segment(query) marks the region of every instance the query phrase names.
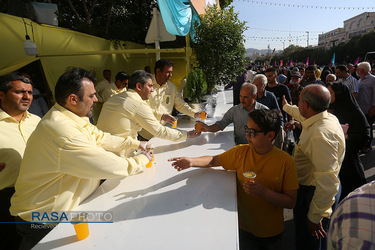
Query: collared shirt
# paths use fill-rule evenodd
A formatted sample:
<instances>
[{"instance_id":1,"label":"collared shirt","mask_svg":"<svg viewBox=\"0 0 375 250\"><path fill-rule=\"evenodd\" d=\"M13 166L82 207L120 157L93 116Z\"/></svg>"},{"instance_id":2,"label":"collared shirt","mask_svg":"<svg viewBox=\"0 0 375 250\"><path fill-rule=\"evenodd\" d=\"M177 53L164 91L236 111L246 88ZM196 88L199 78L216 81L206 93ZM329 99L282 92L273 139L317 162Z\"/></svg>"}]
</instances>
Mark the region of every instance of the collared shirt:
<instances>
[{"instance_id":1,"label":"collared shirt","mask_svg":"<svg viewBox=\"0 0 375 250\"><path fill-rule=\"evenodd\" d=\"M248 111L244 108L242 104L238 104L238 105L232 107L226 112L221 120L216 122L215 124L219 126L221 130L223 130L231 123L235 124L234 125L234 131L235 143L238 144L248 144L248 142L246 138L246 133L244 127L247 123L249 118L248 113L249 115L249 111ZM264 109L268 109L268 107L258 102L255 102L254 110Z\"/></svg>"},{"instance_id":2,"label":"collared shirt","mask_svg":"<svg viewBox=\"0 0 375 250\"><path fill-rule=\"evenodd\" d=\"M179 141L186 140L187 136L187 132L174 129L161 125L159 121L155 117L152 110L146 101L142 100L141 96L137 92L130 88L129 90L114 96L107 101L104 105L98 120L98 128L106 132L123 137L130 136L136 139L138 131L139 131L143 128L150 132L154 136L165 139L175 141Z\"/></svg>"},{"instance_id":3,"label":"collared shirt","mask_svg":"<svg viewBox=\"0 0 375 250\"><path fill-rule=\"evenodd\" d=\"M113 83L114 82L110 82L105 79L103 79L103 80L95 85L96 95L98 99L99 104L100 103L103 103L102 94L103 91Z\"/></svg>"},{"instance_id":4,"label":"collared shirt","mask_svg":"<svg viewBox=\"0 0 375 250\"><path fill-rule=\"evenodd\" d=\"M118 94L123 92L127 90L126 89L125 87L120 90L121 89L118 89L115 83L111 83L110 86L109 86L103 90L101 94L102 100L103 104L104 103L111 97Z\"/></svg>"},{"instance_id":5,"label":"collared shirt","mask_svg":"<svg viewBox=\"0 0 375 250\"><path fill-rule=\"evenodd\" d=\"M154 76L153 79L153 86L154 90L151 94L150 98L148 101L150 105L154 112L155 117L160 121L163 114L172 114L173 108L176 108L180 112L189 116L194 117L195 113L198 112L193 110L183 99L180 93L177 88L173 83L169 81L162 86L160 86L156 81Z\"/></svg>"},{"instance_id":6,"label":"collared shirt","mask_svg":"<svg viewBox=\"0 0 375 250\"><path fill-rule=\"evenodd\" d=\"M375 214L374 210L375 206L375 182L373 181L358 188L349 194L339 205L335 210L331 218L327 245L328 249L375 249Z\"/></svg>"},{"instance_id":7,"label":"collared shirt","mask_svg":"<svg viewBox=\"0 0 375 250\"><path fill-rule=\"evenodd\" d=\"M9 187L13 187L16 181L23 156L27 141L33 131L39 122L40 121L39 117L28 112L26 112L20 122L19 122L4 111L0 108L0 162L5 162L6 166L0 173L0 190Z\"/></svg>"},{"instance_id":8,"label":"collared shirt","mask_svg":"<svg viewBox=\"0 0 375 250\"><path fill-rule=\"evenodd\" d=\"M342 79L344 84L347 85L350 91L350 93L358 93L359 89L359 85L358 80L351 75L349 75L346 79Z\"/></svg>"},{"instance_id":9,"label":"collared shirt","mask_svg":"<svg viewBox=\"0 0 375 250\"><path fill-rule=\"evenodd\" d=\"M279 106L277 102L277 100L274 94L271 92L267 90L264 90L264 93L262 97L261 98L257 97L256 96L256 101L266 106L271 110L273 109L277 109L280 110Z\"/></svg>"},{"instance_id":10,"label":"collared shirt","mask_svg":"<svg viewBox=\"0 0 375 250\"><path fill-rule=\"evenodd\" d=\"M363 112L363 113L367 115L369 110L372 106L375 106L375 76L371 74L367 74L364 78L359 79L359 89L358 96L357 100L358 104Z\"/></svg>"},{"instance_id":11,"label":"collared shirt","mask_svg":"<svg viewBox=\"0 0 375 250\"><path fill-rule=\"evenodd\" d=\"M310 206L307 217L314 223L318 223L323 217L329 218L332 212L331 207L334 201L339 188L339 181L338 176L345 153L345 139L343 131L337 118L326 111L319 113L307 119L304 118L300 113L297 106L293 106L286 104L283 108L286 112L297 120L301 122L303 129L298 143L296 143L294 157L297 169L298 177L300 185L312 186L316 187Z\"/></svg>"},{"instance_id":12,"label":"collared shirt","mask_svg":"<svg viewBox=\"0 0 375 250\"><path fill-rule=\"evenodd\" d=\"M25 151L18 178L15 185L16 191L12 198L10 211L13 216L20 216L23 220L31 221L31 212L72 211L86 198L94 192L99 185L101 179L124 177L141 171L143 166L148 163L148 158L143 154L130 158L124 158L117 155L129 147L137 148L140 143L130 138L126 139L105 133L90 123L88 118L79 117L70 111L56 103L40 122L34 132L30 137Z\"/></svg>"}]
</instances>

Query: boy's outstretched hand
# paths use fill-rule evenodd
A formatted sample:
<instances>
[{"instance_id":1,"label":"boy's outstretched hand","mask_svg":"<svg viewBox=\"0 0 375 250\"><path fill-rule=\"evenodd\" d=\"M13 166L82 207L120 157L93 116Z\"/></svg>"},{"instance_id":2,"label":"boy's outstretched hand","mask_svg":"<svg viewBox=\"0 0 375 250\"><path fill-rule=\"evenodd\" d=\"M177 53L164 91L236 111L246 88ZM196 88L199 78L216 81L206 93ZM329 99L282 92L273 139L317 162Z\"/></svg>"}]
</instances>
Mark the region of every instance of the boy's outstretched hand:
<instances>
[{"instance_id":1,"label":"boy's outstretched hand","mask_svg":"<svg viewBox=\"0 0 375 250\"><path fill-rule=\"evenodd\" d=\"M186 157L178 157L174 158L168 159L168 161L173 161L171 165L177 170L179 171L192 167L192 163L190 158Z\"/></svg>"}]
</instances>

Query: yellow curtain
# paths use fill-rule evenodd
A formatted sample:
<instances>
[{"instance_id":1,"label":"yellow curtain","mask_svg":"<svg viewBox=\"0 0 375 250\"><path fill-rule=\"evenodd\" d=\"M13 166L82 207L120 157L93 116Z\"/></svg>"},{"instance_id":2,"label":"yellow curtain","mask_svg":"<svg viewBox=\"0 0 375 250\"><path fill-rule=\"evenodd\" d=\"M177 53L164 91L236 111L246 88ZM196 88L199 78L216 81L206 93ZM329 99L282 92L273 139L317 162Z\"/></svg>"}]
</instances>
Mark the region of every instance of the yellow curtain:
<instances>
[{"instance_id":1,"label":"yellow curtain","mask_svg":"<svg viewBox=\"0 0 375 250\"><path fill-rule=\"evenodd\" d=\"M60 75L69 67L79 67L89 70L95 70L98 81L103 80L102 71L107 68L112 70L113 78L117 72L124 71L131 75L136 70L143 69L148 65L153 70L155 62L155 53L148 53L144 45L137 44L126 41L112 41L54 26L36 23L28 19L0 13L0 29L2 32L2 37L0 41L0 75L4 75L20 68L36 60L40 60L50 89L53 90L56 83ZM183 52L177 53L162 53L161 58L169 59L174 62L174 75L171 80L179 87L180 81L185 75L186 60ZM26 36L25 25L31 41L35 42L38 50L38 56L29 56L25 54L23 44L26 40ZM142 49L145 53L117 53L121 50L127 50L131 49Z\"/></svg>"}]
</instances>

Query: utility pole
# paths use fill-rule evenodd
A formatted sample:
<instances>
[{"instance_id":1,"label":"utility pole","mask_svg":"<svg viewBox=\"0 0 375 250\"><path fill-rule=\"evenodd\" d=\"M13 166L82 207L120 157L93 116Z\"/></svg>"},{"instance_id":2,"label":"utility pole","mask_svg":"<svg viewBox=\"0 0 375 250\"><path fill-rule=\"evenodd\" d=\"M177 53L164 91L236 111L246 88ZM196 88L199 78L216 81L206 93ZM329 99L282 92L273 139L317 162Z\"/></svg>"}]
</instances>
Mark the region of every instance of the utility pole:
<instances>
[{"instance_id":1,"label":"utility pole","mask_svg":"<svg viewBox=\"0 0 375 250\"><path fill-rule=\"evenodd\" d=\"M309 31L306 31L307 35L307 48L309 45Z\"/></svg>"}]
</instances>

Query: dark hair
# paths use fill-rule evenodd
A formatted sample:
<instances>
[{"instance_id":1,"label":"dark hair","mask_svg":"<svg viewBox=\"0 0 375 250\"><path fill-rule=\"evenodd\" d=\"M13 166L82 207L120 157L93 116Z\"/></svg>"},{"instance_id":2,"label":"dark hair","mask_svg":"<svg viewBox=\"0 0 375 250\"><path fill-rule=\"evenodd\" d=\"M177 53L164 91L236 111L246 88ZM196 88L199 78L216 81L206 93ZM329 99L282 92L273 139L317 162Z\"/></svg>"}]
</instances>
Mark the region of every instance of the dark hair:
<instances>
[{"instance_id":1,"label":"dark hair","mask_svg":"<svg viewBox=\"0 0 375 250\"><path fill-rule=\"evenodd\" d=\"M273 67L269 67L271 68L267 68L265 72L266 73L271 72L275 74L276 76L277 74L277 69Z\"/></svg>"},{"instance_id":2,"label":"dark hair","mask_svg":"<svg viewBox=\"0 0 375 250\"><path fill-rule=\"evenodd\" d=\"M349 71L349 69L344 65L339 65L335 68L342 72L348 73Z\"/></svg>"},{"instance_id":3,"label":"dark hair","mask_svg":"<svg viewBox=\"0 0 375 250\"><path fill-rule=\"evenodd\" d=\"M276 109L271 110L261 109L259 110L255 110L251 111L248 115L259 127L263 132L264 130L264 134L266 134L271 131L275 132L275 138L280 130L281 122L281 120L280 111Z\"/></svg>"},{"instance_id":4,"label":"dark hair","mask_svg":"<svg viewBox=\"0 0 375 250\"><path fill-rule=\"evenodd\" d=\"M315 86L319 86L323 88L325 88L325 87L319 84L311 84L307 86L306 86L302 92L301 93L301 101L305 102L316 112L322 112L328 109L328 108L330 104L330 95L328 91L328 93L324 93L319 89L315 88Z\"/></svg>"},{"instance_id":5,"label":"dark hair","mask_svg":"<svg viewBox=\"0 0 375 250\"><path fill-rule=\"evenodd\" d=\"M173 66L173 62L170 61L165 59L162 59L158 60L155 64L155 66L154 71L156 75L156 70L159 69L160 69L162 72L165 66L171 67Z\"/></svg>"},{"instance_id":6,"label":"dark hair","mask_svg":"<svg viewBox=\"0 0 375 250\"><path fill-rule=\"evenodd\" d=\"M151 74L146 72L142 70L137 70L131 75L129 80L128 87L130 89L135 89L137 83L141 83L141 84L143 87L148 80L148 79L152 79L152 75Z\"/></svg>"},{"instance_id":7,"label":"dark hair","mask_svg":"<svg viewBox=\"0 0 375 250\"><path fill-rule=\"evenodd\" d=\"M118 72L116 75L115 79L116 81L118 80L122 82L122 81L127 80L129 79L129 75L125 72Z\"/></svg>"},{"instance_id":8,"label":"dark hair","mask_svg":"<svg viewBox=\"0 0 375 250\"><path fill-rule=\"evenodd\" d=\"M94 83L95 83L96 79L92 74L92 71L88 71L81 68L71 68L60 76L55 87L55 96L56 102L62 106L64 106L69 95L74 94L78 96L81 101L84 94L82 88L82 78L86 78Z\"/></svg>"},{"instance_id":9,"label":"dark hair","mask_svg":"<svg viewBox=\"0 0 375 250\"><path fill-rule=\"evenodd\" d=\"M111 70L109 69L104 69L103 72L104 75L104 72L108 72L106 71L111 72Z\"/></svg>"},{"instance_id":10,"label":"dark hair","mask_svg":"<svg viewBox=\"0 0 375 250\"><path fill-rule=\"evenodd\" d=\"M317 69L318 68L314 65L309 65L306 69L306 71L311 70L316 71Z\"/></svg>"},{"instance_id":11,"label":"dark hair","mask_svg":"<svg viewBox=\"0 0 375 250\"><path fill-rule=\"evenodd\" d=\"M10 73L12 74L5 75L0 77L0 91L5 93L9 92L7 91L12 88L11 82L16 81L21 81L28 84L32 84L32 81L28 78L24 76L19 73Z\"/></svg>"}]
</instances>

